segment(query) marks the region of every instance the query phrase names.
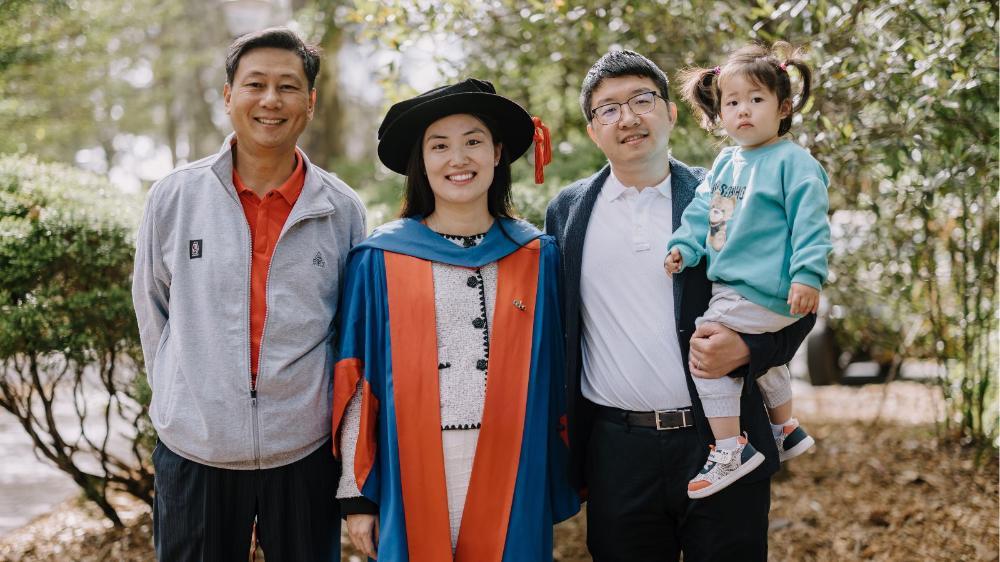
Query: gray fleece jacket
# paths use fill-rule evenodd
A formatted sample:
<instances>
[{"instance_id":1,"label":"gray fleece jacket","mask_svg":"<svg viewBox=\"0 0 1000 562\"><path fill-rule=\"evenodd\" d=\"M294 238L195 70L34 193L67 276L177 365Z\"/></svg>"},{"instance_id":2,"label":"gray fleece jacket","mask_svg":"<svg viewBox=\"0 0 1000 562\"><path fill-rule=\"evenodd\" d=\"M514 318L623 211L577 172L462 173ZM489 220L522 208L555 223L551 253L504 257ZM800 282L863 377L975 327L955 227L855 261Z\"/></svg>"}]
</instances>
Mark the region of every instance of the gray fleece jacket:
<instances>
[{"instance_id":1,"label":"gray fleece jacket","mask_svg":"<svg viewBox=\"0 0 1000 562\"><path fill-rule=\"evenodd\" d=\"M362 240L366 232L364 207L355 192L334 176L305 161L305 183L277 241L268 274L266 320L262 337L256 391L251 391L249 326L251 234L232 179L231 137L225 140L219 153L171 172L151 188L138 236L132 291L152 398L150 417L161 441L179 455L202 464L231 469L273 468L299 460L319 448L330 436L334 331L341 277L349 249Z\"/></svg>"}]
</instances>

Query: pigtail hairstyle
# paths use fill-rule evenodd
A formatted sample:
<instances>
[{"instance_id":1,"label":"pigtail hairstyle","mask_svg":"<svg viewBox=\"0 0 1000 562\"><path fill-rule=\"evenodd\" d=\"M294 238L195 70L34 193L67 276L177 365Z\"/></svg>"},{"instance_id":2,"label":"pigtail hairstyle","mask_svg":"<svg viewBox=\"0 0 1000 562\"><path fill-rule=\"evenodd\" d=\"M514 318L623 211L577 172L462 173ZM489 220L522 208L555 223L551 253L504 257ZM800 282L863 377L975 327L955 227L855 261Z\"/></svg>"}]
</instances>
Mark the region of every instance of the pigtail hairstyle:
<instances>
[{"instance_id":1,"label":"pigtail hairstyle","mask_svg":"<svg viewBox=\"0 0 1000 562\"><path fill-rule=\"evenodd\" d=\"M703 128L710 131L714 129L720 116L720 94L718 84L719 68L709 68L689 67L684 69L679 73L678 78L681 84L681 97L691 106L693 110L701 116L700 121Z\"/></svg>"},{"instance_id":2,"label":"pigtail hairstyle","mask_svg":"<svg viewBox=\"0 0 1000 562\"><path fill-rule=\"evenodd\" d=\"M787 42L779 41L770 48L762 44L755 43L742 47L730 55L724 65L710 69L693 67L683 70L679 76L682 86L682 96L701 116L702 127L711 131L717 126L721 113L721 95L720 82L729 76L739 74L774 93L781 108L787 100L791 106L789 115L780 121L778 135L783 135L790 131L793 115L805 107L811 92L811 69L804 60L802 49L794 49ZM788 67L797 68L802 85L796 104L793 97Z\"/></svg>"},{"instance_id":3,"label":"pigtail hairstyle","mask_svg":"<svg viewBox=\"0 0 1000 562\"><path fill-rule=\"evenodd\" d=\"M811 70L804 58L804 52L802 48L794 49L787 42L779 41L773 46L772 53L784 61L778 66L784 70L785 79L789 82L788 91L791 98L790 78L787 73L788 67L795 67L800 76L801 90L798 96L798 102L793 105L788 121L787 127L785 127L785 120L782 121L782 127L779 131L779 135L789 131L791 124L791 115L800 112L805 106L811 94ZM779 103L783 98L779 97Z\"/></svg>"}]
</instances>

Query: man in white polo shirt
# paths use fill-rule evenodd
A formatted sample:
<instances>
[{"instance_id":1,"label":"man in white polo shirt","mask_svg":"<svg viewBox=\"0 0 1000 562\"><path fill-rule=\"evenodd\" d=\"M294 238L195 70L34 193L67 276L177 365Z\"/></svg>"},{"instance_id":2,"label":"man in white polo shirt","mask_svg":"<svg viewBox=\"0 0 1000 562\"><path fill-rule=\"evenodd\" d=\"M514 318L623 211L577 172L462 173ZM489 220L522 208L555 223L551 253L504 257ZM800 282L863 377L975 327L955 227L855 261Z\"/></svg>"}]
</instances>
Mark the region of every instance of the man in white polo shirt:
<instances>
[{"instance_id":1,"label":"man in white polo shirt","mask_svg":"<svg viewBox=\"0 0 1000 562\"><path fill-rule=\"evenodd\" d=\"M741 424L768 459L758 469L727 489L705 499L689 500L686 485L704 463L713 439L691 377L758 376L771 367L788 362L816 319L810 315L777 334L740 335L720 325L706 324L695 330L694 322L706 309L712 292L703 263L669 279L662 267L668 242L706 170L691 167L669 156L669 138L677 117L677 107L669 101L666 74L647 58L630 51L611 51L595 63L584 80L580 97L588 133L610 162L600 172L564 188L548 206L545 230L557 238L562 254L569 418L570 480L587 502L588 548L596 561L678 560L682 551L686 562L714 560L766 560L770 478L778 468L778 455L757 385L743 385Z\"/></svg>"}]
</instances>

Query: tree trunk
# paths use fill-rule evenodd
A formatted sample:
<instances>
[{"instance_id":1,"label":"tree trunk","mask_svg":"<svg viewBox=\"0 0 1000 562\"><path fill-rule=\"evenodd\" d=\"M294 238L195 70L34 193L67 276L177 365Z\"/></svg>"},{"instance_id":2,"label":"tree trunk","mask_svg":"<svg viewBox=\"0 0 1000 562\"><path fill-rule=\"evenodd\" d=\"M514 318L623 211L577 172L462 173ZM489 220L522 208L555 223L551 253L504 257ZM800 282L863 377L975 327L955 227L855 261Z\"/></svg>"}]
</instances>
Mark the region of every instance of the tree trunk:
<instances>
[{"instance_id":1,"label":"tree trunk","mask_svg":"<svg viewBox=\"0 0 1000 562\"><path fill-rule=\"evenodd\" d=\"M316 86L317 92L317 102L314 117L302 138L300 143L313 162L322 167L330 167L335 159L344 155L343 106L339 81L340 73L338 57L343 41L343 34L339 27L331 24L327 29L320 46L323 52L321 71L317 78Z\"/></svg>"}]
</instances>

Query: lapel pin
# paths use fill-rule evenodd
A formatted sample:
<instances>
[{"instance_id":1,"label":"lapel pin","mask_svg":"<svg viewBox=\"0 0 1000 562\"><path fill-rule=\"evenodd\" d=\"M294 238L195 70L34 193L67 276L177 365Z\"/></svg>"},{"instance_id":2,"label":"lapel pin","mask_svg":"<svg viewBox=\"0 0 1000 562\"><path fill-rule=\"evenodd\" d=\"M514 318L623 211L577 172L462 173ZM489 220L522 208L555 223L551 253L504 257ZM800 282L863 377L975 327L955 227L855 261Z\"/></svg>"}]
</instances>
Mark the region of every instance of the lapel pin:
<instances>
[{"instance_id":1,"label":"lapel pin","mask_svg":"<svg viewBox=\"0 0 1000 562\"><path fill-rule=\"evenodd\" d=\"M513 302L513 304L517 309L521 311L525 311L526 310L526 306L524 304L521 300L515 299Z\"/></svg>"}]
</instances>

